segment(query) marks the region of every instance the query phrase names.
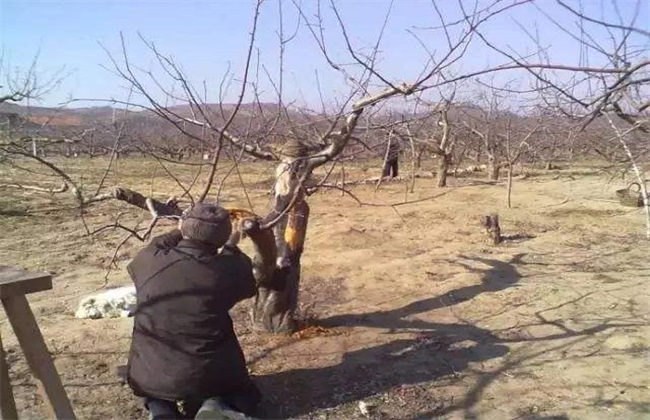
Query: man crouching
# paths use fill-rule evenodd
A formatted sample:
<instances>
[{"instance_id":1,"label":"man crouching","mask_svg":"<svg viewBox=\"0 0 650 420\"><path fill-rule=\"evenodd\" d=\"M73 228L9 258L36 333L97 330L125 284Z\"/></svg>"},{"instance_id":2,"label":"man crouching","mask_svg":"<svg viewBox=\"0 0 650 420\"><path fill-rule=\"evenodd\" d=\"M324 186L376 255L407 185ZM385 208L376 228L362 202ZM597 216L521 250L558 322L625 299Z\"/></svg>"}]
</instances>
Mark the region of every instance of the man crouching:
<instances>
[{"instance_id":1,"label":"man crouching","mask_svg":"<svg viewBox=\"0 0 650 420\"><path fill-rule=\"evenodd\" d=\"M192 418L235 418L245 418L240 413L250 414L261 399L260 392L250 378L228 311L237 303L257 294L251 260L236 247L224 246L233 231L228 211L216 205L198 203L182 216L178 229L155 238L137 254L126 268L136 286L137 307L134 311L134 327L127 371L127 379L136 396L144 397L151 419ZM223 250L219 255L216 250L223 246Z\"/></svg>"}]
</instances>

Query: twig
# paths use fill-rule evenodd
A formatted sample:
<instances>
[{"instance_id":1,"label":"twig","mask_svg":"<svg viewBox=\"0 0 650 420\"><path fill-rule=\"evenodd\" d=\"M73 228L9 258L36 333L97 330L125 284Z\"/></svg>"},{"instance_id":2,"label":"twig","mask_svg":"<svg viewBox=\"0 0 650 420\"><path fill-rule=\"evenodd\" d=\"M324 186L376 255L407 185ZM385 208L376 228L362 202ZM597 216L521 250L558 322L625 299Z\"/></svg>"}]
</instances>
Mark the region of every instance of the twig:
<instances>
[{"instance_id":1,"label":"twig","mask_svg":"<svg viewBox=\"0 0 650 420\"><path fill-rule=\"evenodd\" d=\"M59 188L48 188L35 186L18 184L12 183L4 184L0 184L0 188L13 188L17 189L30 190L42 192L46 192L52 194L56 194L66 192L69 188L67 184L64 181Z\"/></svg>"},{"instance_id":2,"label":"twig","mask_svg":"<svg viewBox=\"0 0 650 420\"><path fill-rule=\"evenodd\" d=\"M250 38L243 77L241 90L236 104L228 119L221 130L217 147L215 151L215 156L213 159L212 166L208 175L207 182L202 193L198 196L197 202L203 202L207 196L211 188L216 171L220 153L222 146L222 142L224 137L223 132L227 130L232 123L242 104L247 87L252 53L255 42L258 21L260 9L263 0L258 0L256 4L254 12L253 25L250 35Z\"/></svg>"},{"instance_id":3,"label":"twig","mask_svg":"<svg viewBox=\"0 0 650 420\"><path fill-rule=\"evenodd\" d=\"M566 197L565 199L558 203L551 204L540 206L540 208L552 207L562 205L568 202L569 201L569 197Z\"/></svg>"}]
</instances>

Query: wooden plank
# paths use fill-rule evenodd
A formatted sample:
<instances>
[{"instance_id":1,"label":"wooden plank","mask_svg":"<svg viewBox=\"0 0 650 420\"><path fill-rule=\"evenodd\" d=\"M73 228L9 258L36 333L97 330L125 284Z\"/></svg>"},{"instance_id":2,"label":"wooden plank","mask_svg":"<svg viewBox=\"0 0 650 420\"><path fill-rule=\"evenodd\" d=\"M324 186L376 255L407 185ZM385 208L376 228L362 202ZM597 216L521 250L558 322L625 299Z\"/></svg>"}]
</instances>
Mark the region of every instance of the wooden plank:
<instances>
[{"instance_id":1,"label":"wooden plank","mask_svg":"<svg viewBox=\"0 0 650 420\"><path fill-rule=\"evenodd\" d=\"M35 273L26 271L15 267L5 266L0 266L0 299L11 296L22 295L52 289L52 279L50 274L46 273Z\"/></svg>"},{"instance_id":2,"label":"wooden plank","mask_svg":"<svg viewBox=\"0 0 650 420\"><path fill-rule=\"evenodd\" d=\"M9 320L16 335L29 366L37 381L38 387L45 400L49 402L51 412L49 418L72 420L76 419L69 400L53 362L35 318L24 294L1 299Z\"/></svg>"},{"instance_id":3,"label":"wooden plank","mask_svg":"<svg viewBox=\"0 0 650 420\"><path fill-rule=\"evenodd\" d=\"M51 278L51 275L47 273L29 272L16 267L0 265L0 285L3 285L18 282L24 282L37 281L44 278Z\"/></svg>"},{"instance_id":4,"label":"wooden plank","mask_svg":"<svg viewBox=\"0 0 650 420\"><path fill-rule=\"evenodd\" d=\"M6 356L2 344L2 340L0 335L0 420L15 420L18 418L16 408L9 376L8 365L6 361Z\"/></svg>"}]
</instances>

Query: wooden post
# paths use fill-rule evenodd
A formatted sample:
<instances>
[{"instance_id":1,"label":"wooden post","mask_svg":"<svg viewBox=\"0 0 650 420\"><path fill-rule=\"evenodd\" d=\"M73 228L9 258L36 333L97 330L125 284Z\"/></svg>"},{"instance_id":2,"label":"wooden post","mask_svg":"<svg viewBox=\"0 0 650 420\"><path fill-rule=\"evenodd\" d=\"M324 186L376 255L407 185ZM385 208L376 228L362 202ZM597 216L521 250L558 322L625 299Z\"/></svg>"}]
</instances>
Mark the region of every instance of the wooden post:
<instances>
[{"instance_id":1,"label":"wooden post","mask_svg":"<svg viewBox=\"0 0 650 420\"><path fill-rule=\"evenodd\" d=\"M2 344L2 340L0 335L0 420L14 420L18 418L9 376L8 365L5 357L6 357Z\"/></svg>"}]
</instances>

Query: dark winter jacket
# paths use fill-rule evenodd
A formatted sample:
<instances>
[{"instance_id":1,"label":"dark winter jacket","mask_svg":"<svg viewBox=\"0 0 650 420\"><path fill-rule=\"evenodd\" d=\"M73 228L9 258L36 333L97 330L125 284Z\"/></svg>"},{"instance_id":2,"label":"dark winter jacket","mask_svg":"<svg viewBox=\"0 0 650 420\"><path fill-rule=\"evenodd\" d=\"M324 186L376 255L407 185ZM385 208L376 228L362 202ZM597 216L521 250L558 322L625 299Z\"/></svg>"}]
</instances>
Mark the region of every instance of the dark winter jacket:
<instances>
[{"instance_id":1,"label":"dark winter jacket","mask_svg":"<svg viewBox=\"0 0 650 420\"><path fill-rule=\"evenodd\" d=\"M401 150L401 146L399 140L396 138L392 138L389 140L388 149L386 155L386 161L390 162L392 161L396 161L399 159L399 155Z\"/></svg>"},{"instance_id":2,"label":"dark winter jacket","mask_svg":"<svg viewBox=\"0 0 650 420\"><path fill-rule=\"evenodd\" d=\"M243 354L233 329L232 321L228 312L237 302L255 295L256 291L250 259L238 250L231 250L218 255L212 246L183 239L179 230L155 238L134 257L127 269L136 286L137 304L134 314L134 327L128 366L128 382L136 395L172 400L204 398L237 394L253 406L260 398L259 392L249 377Z\"/></svg>"}]
</instances>

